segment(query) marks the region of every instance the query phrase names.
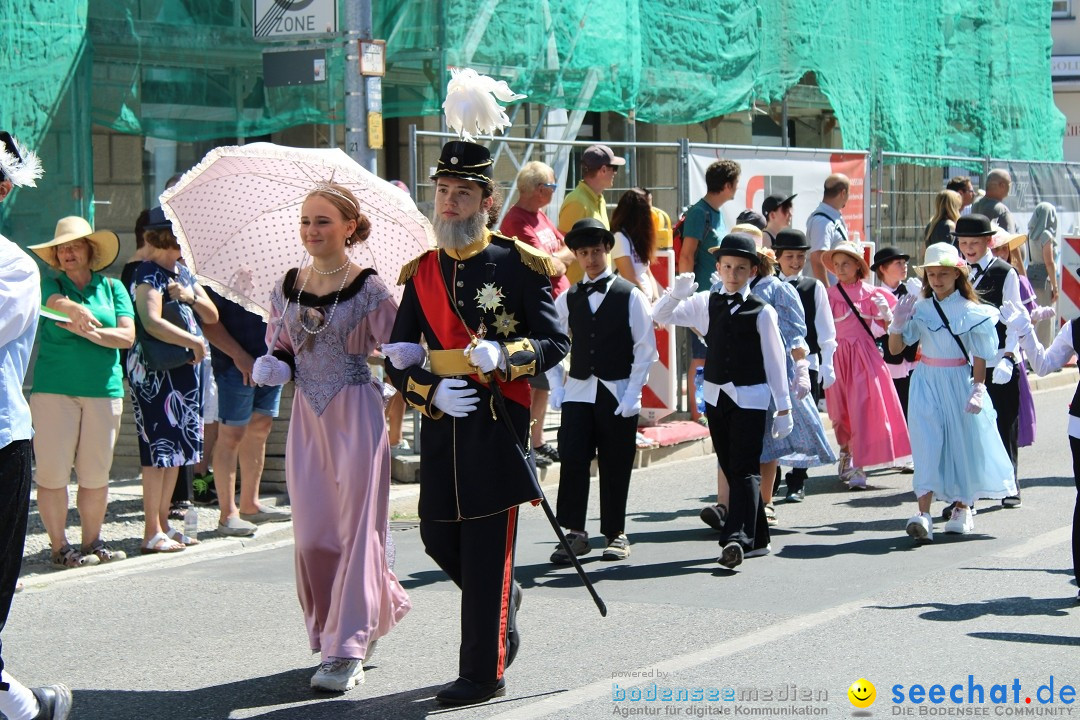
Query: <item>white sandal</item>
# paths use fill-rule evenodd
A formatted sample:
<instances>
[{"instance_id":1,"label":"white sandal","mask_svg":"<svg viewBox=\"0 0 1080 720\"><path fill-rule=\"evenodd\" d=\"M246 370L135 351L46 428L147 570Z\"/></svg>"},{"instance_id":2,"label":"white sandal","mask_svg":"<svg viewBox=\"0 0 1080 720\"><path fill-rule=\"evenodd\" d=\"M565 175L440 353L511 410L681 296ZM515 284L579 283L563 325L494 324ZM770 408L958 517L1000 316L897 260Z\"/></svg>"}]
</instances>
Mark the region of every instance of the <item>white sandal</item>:
<instances>
[{"instance_id":1,"label":"white sandal","mask_svg":"<svg viewBox=\"0 0 1080 720\"><path fill-rule=\"evenodd\" d=\"M163 532L158 532L145 543L141 547L141 554L151 554L174 553L186 549L184 545L177 543L170 538ZM163 543L169 543L163 548L158 547Z\"/></svg>"},{"instance_id":2,"label":"white sandal","mask_svg":"<svg viewBox=\"0 0 1080 720\"><path fill-rule=\"evenodd\" d=\"M186 546L193 546L201 543L198 539L187 536L182 532L171 527L166 533L169 539Z\"/></svg>"}]
</instances>

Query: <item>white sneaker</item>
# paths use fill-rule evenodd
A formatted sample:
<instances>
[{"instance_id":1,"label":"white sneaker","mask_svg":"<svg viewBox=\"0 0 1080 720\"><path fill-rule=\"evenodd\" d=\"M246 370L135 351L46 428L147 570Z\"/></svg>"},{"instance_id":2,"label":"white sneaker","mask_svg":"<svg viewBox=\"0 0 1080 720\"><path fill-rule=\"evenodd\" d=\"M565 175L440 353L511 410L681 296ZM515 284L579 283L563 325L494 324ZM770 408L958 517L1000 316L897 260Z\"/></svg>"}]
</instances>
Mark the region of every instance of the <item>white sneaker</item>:
<instances>
[{"instance_id":1,"label":"white sneaker","mask_svg":"<svg viewBox=\"0 0 1080 720\"><path fill-rule=\"evenodd\" d=\"M867 485L867 479L865 474L861 468L855 468L853 472L846 478L849 489L866 489Z\"/></svg>"},{"instance_id":2,"label":"white sneaker","mask_svg":"<svg viewBox=\"0 0 1080 720\"><path fill-rule=\"evenodd\" d=\"M969 508L965 507L955 507L952 512L952 517L944 524L944 530L947 533L960 534L968 534L972 532L974 528L973 518Z\"/></svg>"},{"instance_id":3,"label":"white sneaker","mask_svg":"<svg viewBox=\"0 0 1080 720\"><path fill-rule=\"evenodd\" d=\"M771 544L769 544L764 547L744 552L744 558L752 558L765 556L771 554Z\"/></svg>"},{"instance_id":4,"label":"white sneaker","mask_svg":"<svg viewBox=\"0 0 1080 720\"><path fill-rule=\"evenodd\" d=\"M913 516L907 523L905 532L917 542L933 542L933 525L931 516L926 513L920 513Z\"/></svg>"},{"instance_id":5,"label":"white sneaker","mask_svg":"<svg viewBox=\"0 0 1080 720\"><path fill-rule=\"evenodd\" d=\"M364 682L364 673L362 665L362 660L353 658L335 658L321 664L311 680L310 684L312 688L334 692L344 692Z\"/></svg>"}]
</instances>

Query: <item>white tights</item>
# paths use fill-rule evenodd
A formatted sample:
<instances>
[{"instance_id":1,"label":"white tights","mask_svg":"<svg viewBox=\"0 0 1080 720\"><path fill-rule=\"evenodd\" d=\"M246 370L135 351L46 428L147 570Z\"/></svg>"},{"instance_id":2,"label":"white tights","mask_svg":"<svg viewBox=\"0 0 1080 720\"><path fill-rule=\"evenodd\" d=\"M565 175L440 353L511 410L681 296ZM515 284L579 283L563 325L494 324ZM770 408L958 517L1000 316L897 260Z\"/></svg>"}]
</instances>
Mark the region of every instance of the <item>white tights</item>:
<instances>
[{"instance_id":1,"label":"white tights","mask_svg":"<svg viewBox=\"0 0 1080 720\"><path fill-rule=\"evenodd\" d=\"M5 691L0 690L0 715L10 720L33 720L39 712L39 705L31 691L16 680L5 670L0 675L0 680L9 685L9 689Z\"/></svg>"}]
</instances>

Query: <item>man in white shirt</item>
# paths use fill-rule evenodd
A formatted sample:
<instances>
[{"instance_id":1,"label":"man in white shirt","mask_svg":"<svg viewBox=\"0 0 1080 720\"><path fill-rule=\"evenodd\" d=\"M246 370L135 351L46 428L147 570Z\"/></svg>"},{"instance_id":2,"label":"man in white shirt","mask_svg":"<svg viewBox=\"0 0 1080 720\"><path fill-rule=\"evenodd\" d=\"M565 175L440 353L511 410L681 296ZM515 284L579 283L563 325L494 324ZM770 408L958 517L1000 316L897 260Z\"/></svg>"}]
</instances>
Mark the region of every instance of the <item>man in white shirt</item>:
<instances>
[{"instance_id":1,"label":"man in white shirt","mask_svg":"<svg viewBox=\"0 0 1080 720\"><path fill-rule=\"evenodd\" d=\"M845 175L837 173L827 176L824 185L823 200L810 216L807 222L807 237L810 244L810 258L812 274L826 287L830 284L828 272L823 263L824 253L831 249L836 243L851 240L845 221L840 212L847 202L850 194L850 179Z\"/></svg>"}]
</instances>

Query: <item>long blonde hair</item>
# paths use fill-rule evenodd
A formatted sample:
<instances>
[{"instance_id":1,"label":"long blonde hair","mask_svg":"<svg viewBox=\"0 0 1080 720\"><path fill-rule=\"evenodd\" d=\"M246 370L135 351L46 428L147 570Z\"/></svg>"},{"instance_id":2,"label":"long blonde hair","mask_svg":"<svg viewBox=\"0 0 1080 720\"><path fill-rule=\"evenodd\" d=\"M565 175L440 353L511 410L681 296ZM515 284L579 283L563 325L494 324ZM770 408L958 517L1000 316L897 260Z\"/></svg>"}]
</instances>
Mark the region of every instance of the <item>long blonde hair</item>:
<instances>
[{"instance_id":1,"label":"long blonde hair","mask_svg":"<svg viewBox=\"0 0 1080 720\"><path fill-rule=\"evenodd\" d=\"M956 222L959 218L962 207L962 199L958 192L946 189L939 192L935 200L935 213L928 226L924 238L924 244L928 242L936 226L943 218L952 222L954 227Z\"/></svg>"}]
</instances>

